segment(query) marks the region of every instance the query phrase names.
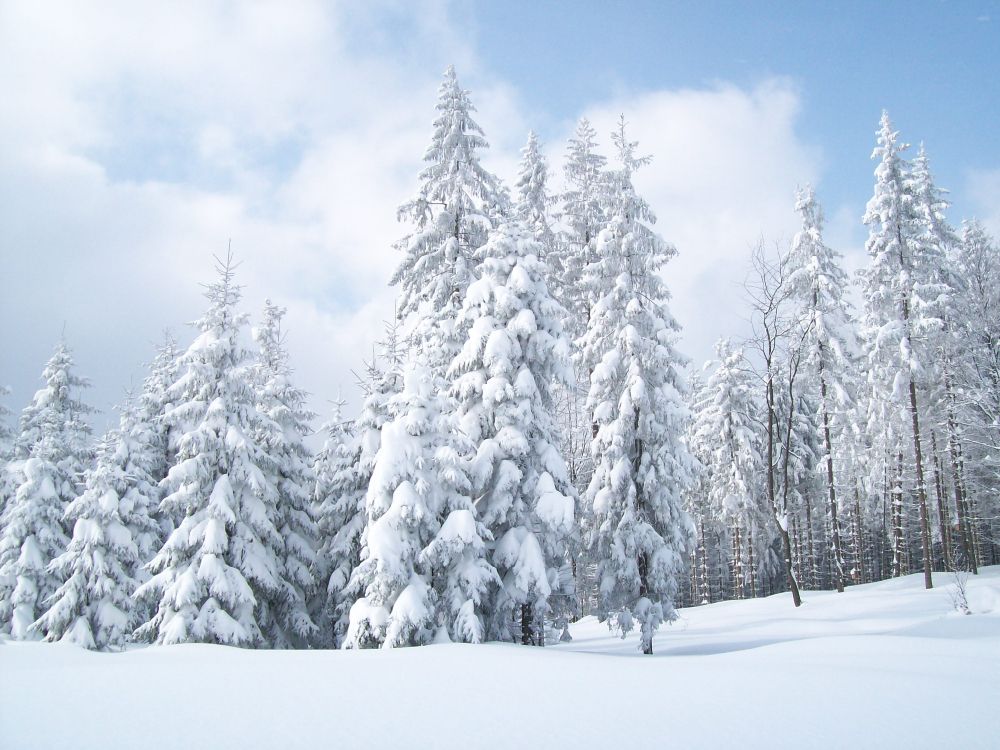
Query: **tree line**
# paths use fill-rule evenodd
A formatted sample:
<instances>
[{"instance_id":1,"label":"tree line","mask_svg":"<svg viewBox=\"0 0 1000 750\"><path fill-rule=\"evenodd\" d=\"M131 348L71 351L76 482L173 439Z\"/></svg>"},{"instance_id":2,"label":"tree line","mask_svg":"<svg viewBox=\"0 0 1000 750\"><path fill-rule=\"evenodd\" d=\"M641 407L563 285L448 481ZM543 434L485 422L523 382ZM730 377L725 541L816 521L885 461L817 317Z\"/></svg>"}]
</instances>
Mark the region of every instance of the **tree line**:
<instances>
[{"instance_id":1,"label":"tree line","mask_svg":"<svg viewBox=\"0 0 1000 750\"><path fill-rule=\"evenodd\" d=\"M656 216L634 186L634 173L648 165L622 118L610 138L617 158L609 166L591 123L581 120L566 149L563 192L554 194L538 138L529 135L513 192L479 161L487 144L468 94L447 69L416 195L398 211L412 230L398 242L397 311L361 378L361 413L349 418L339 402L325 425L321 450L308 448L315 419L294 379L284 343L283 309L269 302L251 332L231 254L220 260L194 340L184 349L167 336L138 391L126 396L118 424L93 445L79 377L66 342L60 342L15 430L0 412L0 628L11 637L71 641L92 649L119 649L130 641L215 643L268 648L365 648L495 640L537 645L569 637L568 622L594 613L622 635L637 630L646 654L660 625L677 617L674 607L789 591L843 587L922 569L929 588L933 572L998 562L997 459L1000 443L1000 292L997 247L975 221L953 231L923 150L910 162L886 114L878 132L874 194L865 213L869 262L856 281L862 310L852 308L852 282L823 238L822 210L810 188L797 195L802 227L789 248L756 249L746 290L753 332L742 341L720 340L716 361L695 372L676 346L680 332L661 271L677 251L652 229Z\"/></svg>"}]
</instances>

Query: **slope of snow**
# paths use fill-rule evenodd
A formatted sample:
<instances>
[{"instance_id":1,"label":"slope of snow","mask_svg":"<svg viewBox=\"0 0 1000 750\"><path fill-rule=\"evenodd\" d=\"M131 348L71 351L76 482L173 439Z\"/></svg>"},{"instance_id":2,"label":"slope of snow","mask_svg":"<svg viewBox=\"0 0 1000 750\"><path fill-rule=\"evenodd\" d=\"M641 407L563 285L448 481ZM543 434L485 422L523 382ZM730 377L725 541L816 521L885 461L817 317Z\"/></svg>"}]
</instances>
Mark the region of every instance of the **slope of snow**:
<instances>
[{"instance_id":1,"label":"slope of snow","mask_svg":"<svg viewBox=\"0 0 1000 750\"><path fill-rule=\"evenodd\" d=\"M378 652L254 651L199 645L140 648L117 654L92 653L66 645L5 642L0 647L0 748L289 748L609 748L639 742L677 748L894 747L988 747L1000 742L1000 566L969 579L970 617L952 611L949 576L936 575L937 589L923 591L920 575L852 588L845 593L806 593L803 607L795 611L787 595L680 610L680 620L657 633L653 658L637 653L637 635L621 642L591 617L573 625L574 642L544 649L505 645L441 645Z\"/></svg>"}]
</instances>

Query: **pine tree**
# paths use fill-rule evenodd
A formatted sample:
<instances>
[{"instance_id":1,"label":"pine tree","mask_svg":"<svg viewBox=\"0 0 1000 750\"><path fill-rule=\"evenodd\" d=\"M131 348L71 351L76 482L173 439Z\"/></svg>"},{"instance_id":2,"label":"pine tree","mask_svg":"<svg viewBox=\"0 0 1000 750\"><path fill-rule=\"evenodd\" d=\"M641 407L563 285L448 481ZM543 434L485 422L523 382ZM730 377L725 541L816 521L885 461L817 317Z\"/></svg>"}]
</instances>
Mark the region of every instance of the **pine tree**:
<instances>
[{"instance_id":1,"label":"pine tree","mask_svg":"<svg viewBox=\"0 0 1000 750\"><path fill-rule=\"evenodd\" d=\"M1000 511L992 488L1000 465L1000 327L1000 247L976 220L964 224L954 263L965 283L956 298L954 340L959 345L955 357L955 382L948 395L947 416L947 469L950 476L958 525L958 542L963 557L962 564L969 570L976 571L979 557L976 541L976 515L993 516L991 535L995 545L998 538ZM977 488L981 499L993 498L993 507L976 514L974 492ZM966 447L971 451L967 458L963 452Z\"/></svg>"},{"instance_id":2,"label":"pine tree","mask_svg":"<svg viewBox=\"0 0 1000 750\"><path fill-rule=\"evenodd\" d=\"M545 158L541 153L539 141L535 133L530 131L526 145L522 150L522 155L516 187L517 191L517 202L515 206L515 217L529 229L535 241L541 245L539 258L546 261L550 285L561 277L561 269L556 248L556 237L551 225L550 210L555 200L548 192L548 168Z\"/></svg>"},{"instance_id":3,"label":"pine tree","mask_svg":"<svg viewBox=\"0 0 1000 750\"><path fill-rule=\"evenodd\" d=\"M605 226L609 217L609 188L605 157L597 153L596 132L588 120L584 118L579 121L573 137L569 141L564 169L564 176L569 189L562 195L562 217L566 227L561 245L559 268L563 274L556 288L562 303L569 311L570 333L575 336L583 335L594 299L594 290L589 287L586 280L587 268L599 261L597 249L598 234Z\"/></svg>"},{"instance_id":4,"label":"pine tree","mask_svg":"<svg viewBox=\"0 0 1000 750\"><path fill-rule=\"evenodd\" d=\"M443 371L461 344L461 332L454 330L454 318L460 308L465 291L475 274L474 253L485 241L489 230L500 216L508 212L508 199L498 179L481 165L478 152L488 147L481 128L472 117L475 110L466 91L460 87L454 68L449 66L440 89L432 141L424 156L426 166L419 176L421 185L417 197L399 207L399 216L415 223L415 232L396 243L404 255L390 282L400 287L398 314L404 319L411 318L417 343L427 336L437 337L442 332L446 349L433 353L435 370Z\"/></svg>"},{"instance_id":5,"label":"pine tree","mask_svg":"<svg viewBox=\"0 0 1000 750\"><path fill-rule=\"evenodd\" d=\"M162 485L165 493L160 510L181 519L149 566L154 576L137 590L137 596L152 599L157 612L136 633L159 643L203 642L245 646L267 645L269 634L261 631L261 623L270 622L278 602L291 585L282 575L283 543L275 519L279 492L271 480L278 466L256 438L267 419L254 408L254 369L251 353L241 341L247 317L235 310L242 293L235 282L231 255L218 266L219 278L207 287L208 310L196 324L200 334L178 361L179 379L166 390L173 405L163 416L164 423L178 432L176 456Z\"/></svg>"},{"instance_id":6,"label":"pine tree","mask_svg":"<svg viewBox=\"0 0 1000 750\"><path fill-rule=\"evenodd\" d=\"M688 415L684 405L683 359L674 346L679 327L667 308L669 294L658 272L676 251L645 225L655 219L647 204L635 193L631 175L650 159L635 157L635 143L626 139L624 117L613 137L619 152L620 168L614 173L610 222L598 238L598 260L589 271L588 285L595 297L583 343L582 362L593 365L587 407L597 428L590 450L596 467L586 495L595 519L590 542L598 562L603 617L612 617L621 633L629 632L638 621L643 653L652 653L653 634L663 620L674 618L673 603L692 534L691 522L683 508L683 490L691 478L692 462L682 439Z\"/></svg>"},{"instance_id":7,"label":"pine tree","mask_svg":"<svg viewBox=\"0 0 1000 750\"><path fill-rule=\"evenodd\" d=\"M393 647L429 643L443 623L438 615L438 594L432 584L433 572L424 552L441 531L440 512L456 496L467 490L467 477L454 471L456 466L439 461L439 448L447 450L446 425L442 425L444 394L434 388L436 380L428 367L418 361L405 366L403 390L388 401L388 419L381 428L379 446L365 500L367 520L362 539L361 560L347 585L347 593L354 598L344 642L345 648ZM476 544L466 528L447 530L465 546Z\"/></svg>"},{"instance_id":8,"label":"pine tree","mask_svg":"<svg viewBox=\"0 0 1000 750\"><path fill-rule=\"evenodd\" d=\"M253 332L260 351L256 367L256 409L263 417L257 432L257 441L275 467L269 481L277 489L277 505L274 523L283 541L281 565L284 587L276 602L275 621L268 640L274 647L304 647L318 630L309 614L307 606L317 584L313 576L318 533L312 502L312 494L315 483L311 455L304 439L313 433L309 423L316 416L305 407L307 393L293 385L281 324L285 311L266 300L262 325Z\"/></svg>"},{"instance_id":9,"label":"pine tree","mask_svg":"<svg viewBox=\"0 0 1000 750\"><path fill-rule=\"evenodd\" d=\"M788 260L790 271L789 282L798 301L798 322L804 332L811 385L818 393L821 438L824 460L835 587L842 592L845 584L845 561L835 467L835 453L852 427L849 421L856 380L853 361L856 345L851 312L847 302L848 279L840 264L840 255L826 245L822 237L823 221L822 211L810 187L798 193L796 207L802 218L802 228L794 238Z\"/></svg>"},{"instance_id":10,"label":"pine tree","mask_svg":"<svg viewBox=\"0 0 1000 750\"><path fill-rule=\"evenodd\" d=\"M571 576L564 580L568 539L574 528L574 491L558 447L559 437L554 413L553 384L570 385L570 350L561 325L566 311L551 297L546 284L547 270L541 257L544 250L522 223L498 227L480 253L481 276L469 288L460 320L469 327L469 337L450 369L461 429L477 447L473 467L474 493L480 518L496 541L491 560L503 582L490 603L490 633L497 640L516 640L512 626L516 612L521 643L542 645L545 615L550 609L550 597L561 595L562 610L574 599Z\"/></svg>"},{"instance_id":11,"label":"pine tree","mask_svg":"<svg viewBox=\"0 0 1000 750\"><path fill-rule=\"evenodd\" d=\"M139 611L131 595L143 574L140 567L158 546L160 529L153 515L157 502L158 490L152 476L156 455L135 402L127 401L123 407L119 426L106 434L99 449L96 466L87 471L84 492L69 504L64 517L73 524L72 538L66 550L52 562L50 569L62 582L49 608L38 620L35 627L51 641L64 640L86 648L100 650L121 648L137 623Z\"/></svg>"},{"instance_id":12,"label":"pine tree","mask_svg":"<svg viewBox=\"0 0 1000 750\"><path fill-rule=\"evenodd\" d=\"M75 396L80 389L89 386L89 382L73 373L74 362L66 342L61 342L43 371L45 387L36 392L31 404L23 411L15 444L14 495L4 510L0 540L0 624L13 638L30 638L32 625L60 584L58 576L49 569L49 563L62 553L69 541L63 517L67 507L77 495L80 478L91 457L89 442L90 428L85 419L93 410Z\"/></svg>"},{"instance_id":13,"label":"pine tree","mask_svg":"<svg viewBox=\"0 0 1000 750\"><path fill-rule=\"evenodd\" d=\"M887 113L883 113L874 158L880 160L876 170L874 195L868 204L864 220L869 227L869 237L866 246L871 261L863 277L868 353L871 371L882 371L892 385L891 400L897 403L908 402L923 555L925 587L932 588L929 527L916 380L923 374L926 351L922 349L920 337L941 326L932 300L939 292L935 285L924 283L919 276L921 263L926 260L921 251L922 244L915 241L920 219L912 187L907 178L907 166L900 154L907 147L899 142Z\"/></svg>"},{"instance_id":14,"label":"pine tree","mask_svg":"<svg viewBox=\"0 0 1000 750\"><path fill-rule=\"evenodd\" d=\"M332 417L326 428L327 437L315 463L316 484L314 494L322 544L317 553L315 578L324 586L314 608L320 629L320 644L339 647L343 644L354 599L347 586L353 572L361 562L362 538L367 521L366 496L381 444L381 429L389 419L389 399L402 389L402 364L397 325L387 324L387 337L382 343L382 364L374 358L366 366L366 376L359 384L364 393L361 412L357 420L347 421L342 417L342 405L336 404Z\"/></svg>"},{"instance_id":15,"label":"pine tree","mask_svg":"<svg viewBox=\"0 0 1000 750\"><path fill-rule=\"evenodd\" d=\"M758 478L761 472L760 441L755 429L760 422L759 410L754 400L754 389L743 351L732 347L728 340L722 339L715 345L718 364L706 383L702 411L698 414L694 445L700 446L704 464L711 478L707 498L710 515L723 523L729 542L734 598L743 598L747 595L746 584L749 576L748 541L752 536L754 528L762 526Z\"/></svg>"},{"instance_id":16,"label":"pine tree","mask_svg":"<svg viewBox=\"0 0 1000 750\"><path fill-rule=\"evenodd\" d=\"M313 566L313 576L320 586L313 608L313 618L318 626L318 645L325 647L338 647L343 639L350 603L342 595L351 573L360 561L361 535L364 529L364 502L366 479L370 477L371 460L362 463L363 442L358 432L362 429L359 424L343 418L343 401L338 401L329 420L324 427L326 437L322 448L316 457L313 469L316 479L313 495L320 542Z\"/></svg>"},{"instance_id":17,"label":"pine tree","mask_svg":"<svg viewBox=\"0 0 1000 750\"><path fill-rule=\"evenodd\" d=\"M164 479L176 456L178 435L178 427L167 424L163 416L173 408L169 388L178 380L178 361L181 353L176 340L169 332L164 332L164 338L149 368L149 373L143 382L134 416L135 424L132 429L141 432L146 450L150 452L152 463L150 473L156 486ZM153 549L155 553L180 519L169 518L166 514L157 513L161 531L160 539ZM151 559L143 554L144 560ZM158 499L163 499L160 492Z\"/></svg>"},{"instance_id":18,"label":"pine tree","mask_svg":"<svg viewBox=\"0 0 1000 750\"><path fill-rule=\"evenodd\" d=\"M14 469L9 464L13 457L15 436L10 421L12 412L4 403L0 402L0 520L4 510L14 493ZM0 386L0 398L6 398L10 393L10 389L5 386Z\"/></svg>"}]
</instances>

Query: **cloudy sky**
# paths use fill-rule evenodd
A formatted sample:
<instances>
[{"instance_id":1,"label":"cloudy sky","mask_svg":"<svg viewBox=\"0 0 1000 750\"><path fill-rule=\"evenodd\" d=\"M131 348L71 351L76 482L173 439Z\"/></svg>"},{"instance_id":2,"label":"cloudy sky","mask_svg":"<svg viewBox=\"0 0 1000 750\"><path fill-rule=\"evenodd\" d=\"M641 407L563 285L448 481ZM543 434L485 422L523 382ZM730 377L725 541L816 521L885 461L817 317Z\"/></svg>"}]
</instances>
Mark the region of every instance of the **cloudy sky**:
<instances>
[{"instance_id":1,"label":"cloudy sky","mask_svg":"<svg viewBox=\"0 0 1000 750\"><path fill-rule=\"evenodd\" d=\"M696 362L708 358L715 338L743 330L741 291L749 250L758 239L786 242L795 230L793 190L811 181L827 209L829 242L844 252L852 269L863 263L861 214L871 188L873 135L882 106L888 108L907 141L925 141L939 183L952 191L954 223L976 214L1000 235L1000 61L1000 3L972 0L961 3L678 3L220 2L50 2L1 0L0 19L0 381L13 387L7 405L19 411L38 386L40 370L63 331L94 386L88 398L107 415L129 385L139 382L165 327L186 343L203 305L201 283L212 279L213 259L232 241L248 311L255 314L266 296L287 308L288 343L299 378L321 412L339 392L356 402L352 378L392 311L393 241L406 232L395 220L395 207L414 192L442 70L452 62L472 96L492 146L484 161L509 180L530 127L540 133L557 176L566 138L584 114L605 134L622 111L653 164L636 178L659 216L658 230L680 250L667 272L687 352Z\"/></svg>"}]
</instances>

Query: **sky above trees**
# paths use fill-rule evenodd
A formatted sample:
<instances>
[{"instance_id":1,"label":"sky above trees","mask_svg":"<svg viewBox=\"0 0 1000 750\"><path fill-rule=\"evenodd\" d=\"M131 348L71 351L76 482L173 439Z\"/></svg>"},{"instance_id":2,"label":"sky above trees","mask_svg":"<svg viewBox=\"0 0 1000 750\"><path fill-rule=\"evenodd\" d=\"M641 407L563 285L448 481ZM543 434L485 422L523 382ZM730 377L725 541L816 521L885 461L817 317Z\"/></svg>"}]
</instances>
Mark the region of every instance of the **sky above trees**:
<instances>
[{"instance_id":1,"label":"sky above trees","mask_svg":"<svg viewBox=\"0 0 1000 750\"><path fill-rule=\"evenodd\" d=\"M37 375L63 331L95 387L91 400L107 415L152 356L166 326L185 341L201 308L200 286L231 239L246 289L246 308L257 320L265 296L289 310L285 320L292 363L321 413L340 391L356 404L353 378L393 309L389 277L400 257L391 244L409 231L395 220L396 207L413 192L434 113L435 93L444 67L453 62L471 95L491 146L483 162L512 184L528 129L537 130L554 176L561 175L566 140L581 114L592 119L608 157L613 123L623 111L642 152L655 158L635 179L659 218L657 230L680 251L664 270L685 335L680 345L697 363L711 356L716 336L742 332L742 280L757 239L787 243L796 229L795 188L812 182L828 216L826 239L855 269L864 258L862 214L873 185L871 153L880 112L886 106L907 142L925 142L938 184L952 191L952 223L977 214L994 234L1000 231L1000 102L991 89L1000 72L1000 3L770 4L766 10L739 3L638 3L608 11L606 4L468 3L286 3L271 5L44 4L10 1L0 8L0 242L3 264L0 285L0 382L14 387L7 404L18 411L38 386Z\"/></svg>"}]
</instances>

